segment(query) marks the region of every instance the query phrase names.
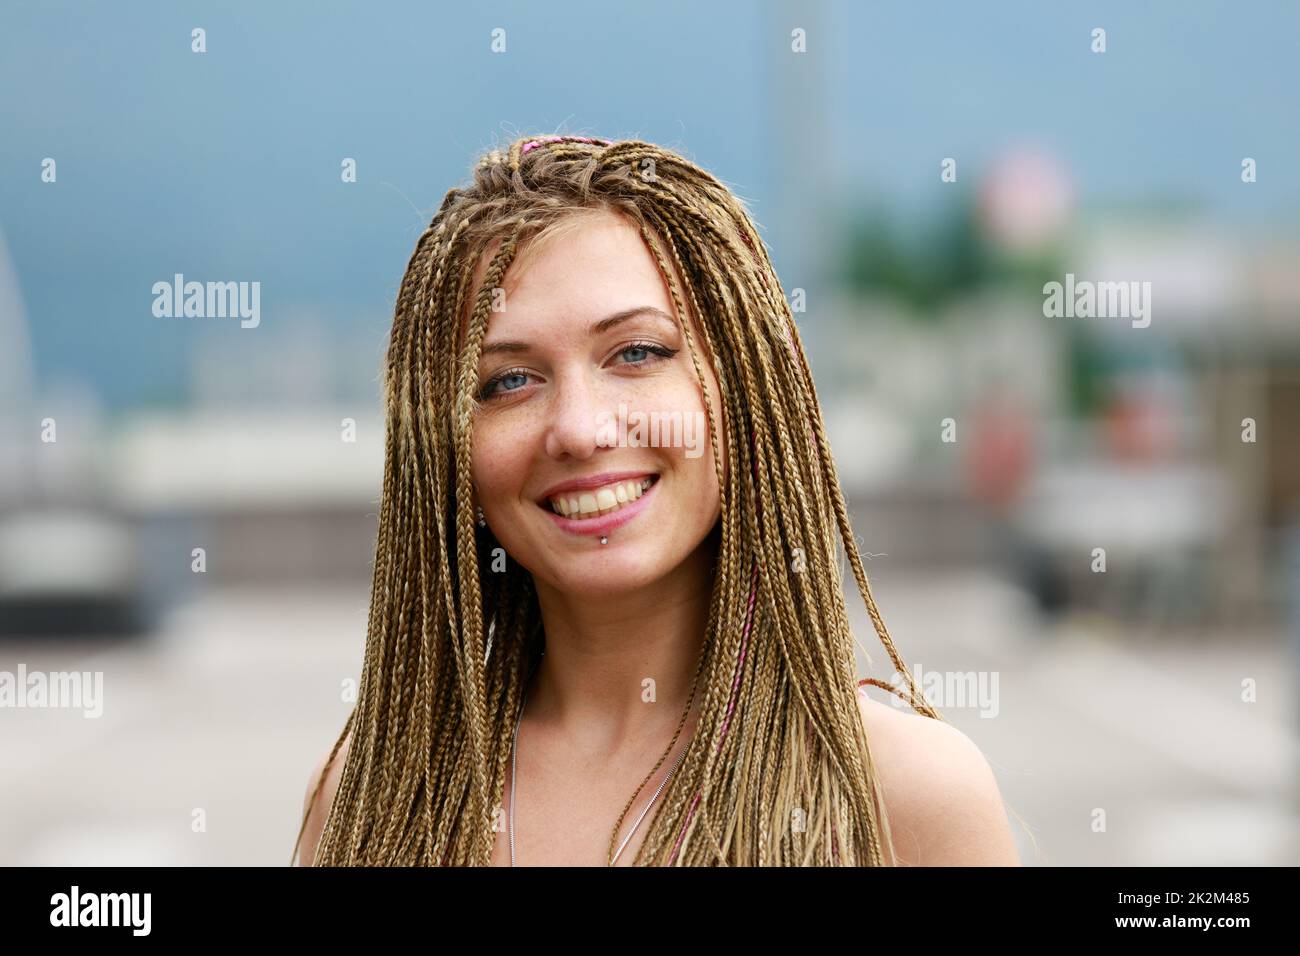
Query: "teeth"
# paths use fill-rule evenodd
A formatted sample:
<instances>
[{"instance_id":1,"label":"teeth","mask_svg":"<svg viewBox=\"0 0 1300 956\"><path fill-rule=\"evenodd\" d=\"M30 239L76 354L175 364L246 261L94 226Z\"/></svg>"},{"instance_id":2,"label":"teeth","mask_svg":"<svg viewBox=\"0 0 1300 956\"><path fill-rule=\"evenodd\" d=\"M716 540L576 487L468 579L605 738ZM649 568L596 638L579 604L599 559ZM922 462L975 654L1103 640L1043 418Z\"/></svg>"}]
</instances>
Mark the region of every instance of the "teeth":
<instances>
[{"instance_id":1,"label":"teeth","mask_svg":"<svg viewBox=\"0 0 1300 956\"><path fill-rule=\"evenodd\" d=\"M618 482L596 489L558 496L550 500L550 505L557 514L579 520L607 514L617 510L625 504L636 501L653 482L652 477L639 480Z\"/></svg>"}]
</instances>

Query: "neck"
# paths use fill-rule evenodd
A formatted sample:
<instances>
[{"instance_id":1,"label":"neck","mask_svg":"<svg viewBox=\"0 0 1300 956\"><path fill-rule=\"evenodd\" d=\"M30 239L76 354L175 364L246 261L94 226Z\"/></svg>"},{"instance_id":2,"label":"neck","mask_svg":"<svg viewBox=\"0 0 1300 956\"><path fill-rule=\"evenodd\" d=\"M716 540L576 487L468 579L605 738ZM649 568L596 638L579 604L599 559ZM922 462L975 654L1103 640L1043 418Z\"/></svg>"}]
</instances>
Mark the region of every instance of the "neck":
<instances>
[{"instance_id":1,"label":"neck","mask_svg":"<svg viewBox=\"0 0 1300 956\"><path fill-rule=\"evenodd\" d=\"M673 732L685 708L704 643L713 583L716 548L711 535L690 557L659 582L633 593L601 598L559 592L537 581L537 590L545 637L545 651L528 692L527 715L570 743L574 749L596 756L610 756L626 746L639 746ZM698 687L683 734L693 727L702 691Z\"/></svg>"}]
</instances>

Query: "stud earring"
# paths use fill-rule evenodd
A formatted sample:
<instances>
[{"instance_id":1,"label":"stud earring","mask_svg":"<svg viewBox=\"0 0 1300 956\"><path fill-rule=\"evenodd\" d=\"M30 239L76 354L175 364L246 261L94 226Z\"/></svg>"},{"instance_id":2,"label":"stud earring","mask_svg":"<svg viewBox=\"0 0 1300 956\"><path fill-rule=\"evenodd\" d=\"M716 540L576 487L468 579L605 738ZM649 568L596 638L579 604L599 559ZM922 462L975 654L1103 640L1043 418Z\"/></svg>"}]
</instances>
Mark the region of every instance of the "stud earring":
<instances>
[{"instance_id":1,"label":"stud earring","mask_svg":"<svg viewBox=\"0 0 1300 956\"><path fill-rule=\"evenodd\" d=\"M477 523L480 528L486 527L485 515L482 506L476 506L476 513Z\"/></svg>"}]
</instances>

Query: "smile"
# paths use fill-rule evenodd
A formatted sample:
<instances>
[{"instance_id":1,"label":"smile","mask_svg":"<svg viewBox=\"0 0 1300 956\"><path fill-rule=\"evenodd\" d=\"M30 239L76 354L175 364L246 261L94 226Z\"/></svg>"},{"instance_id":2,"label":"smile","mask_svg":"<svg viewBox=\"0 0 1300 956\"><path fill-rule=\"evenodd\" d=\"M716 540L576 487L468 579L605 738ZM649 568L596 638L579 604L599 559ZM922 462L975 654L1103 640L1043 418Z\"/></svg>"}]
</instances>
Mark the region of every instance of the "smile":
<instances>
[{"instance_id":1,"label":"smile","mask_svg":"<svg viewBox=\"0 0 1300 956\"><path fill-rule=\"evenodd\" d=\"M551 508L555 513L577 520L586 520L612 513L639 499L655 480L652 476L643 479L614 482L594 489L578 492L561 493L549 499Z\"/></svg>"},{"instance_id":2,"label":"smile","mask_svg":"<svg viewBox=\"0 0 1300 956\"><path fill-rule=\"evenodd\" d=\"M648 507L654 497L660 476L656 474L626 474L618 479L598 485L591 485L585 480L573 483L587 486L563 488L548 495L537 502L559 529L578 535L603 535L631 521Z\"/></svg>"}]
</instances>

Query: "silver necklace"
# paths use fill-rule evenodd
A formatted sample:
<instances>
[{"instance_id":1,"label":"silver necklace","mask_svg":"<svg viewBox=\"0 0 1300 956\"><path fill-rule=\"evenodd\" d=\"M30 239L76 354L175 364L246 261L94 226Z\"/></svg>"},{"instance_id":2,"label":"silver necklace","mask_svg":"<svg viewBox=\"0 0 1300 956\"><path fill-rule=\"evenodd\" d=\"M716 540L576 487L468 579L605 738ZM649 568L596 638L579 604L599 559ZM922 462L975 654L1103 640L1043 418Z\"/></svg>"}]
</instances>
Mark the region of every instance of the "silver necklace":
<instances>
[{"instance_id":1,"label":"silver necklace","mask_svg":"<svg viewBox=\"0 0 1300 956\"><path fill-rule=\"evenodd\" d=\"M527 698L526 693L521 703L512 741L509 817L508 823L511 866L516 866L514 831L514 817L516 780L517 736ZM673 766L660 784L654 795L638 817L614 856L609 865L613 866L631 839L636 830L666 785L678 768L688 748L684 748Z\"/></svg>"}]
</instances>

